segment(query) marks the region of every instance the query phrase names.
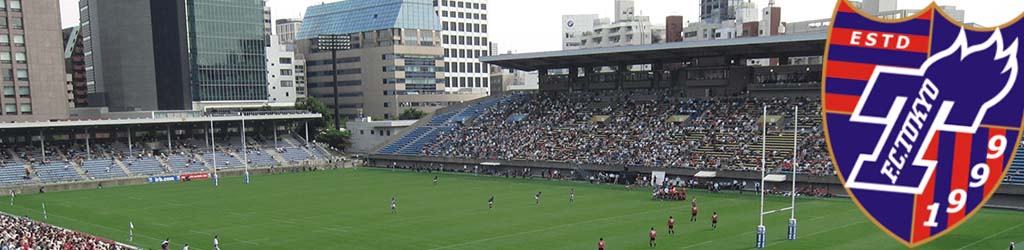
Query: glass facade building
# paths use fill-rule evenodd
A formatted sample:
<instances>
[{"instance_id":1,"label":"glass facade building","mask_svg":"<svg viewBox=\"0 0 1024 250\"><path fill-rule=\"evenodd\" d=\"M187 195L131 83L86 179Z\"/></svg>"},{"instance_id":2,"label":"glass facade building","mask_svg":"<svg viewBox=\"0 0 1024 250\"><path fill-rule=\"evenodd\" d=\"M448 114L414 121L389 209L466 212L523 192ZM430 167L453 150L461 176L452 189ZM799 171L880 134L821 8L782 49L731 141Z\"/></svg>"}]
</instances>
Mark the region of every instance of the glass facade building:
<instances>
[{"instance_id":1,"label":"glass facade building","mask_svg":"<svg viewBox=\"0 0 1024 250\"><path fill-rule=\"evenodd\" d=\"M433 10L433 2L429 0L347 0L328 4L315 5L308 7L300 30L295 39L300 40L314 38L321 34L347 34L395 28L404 29L433 30L441 30L440 20Z\"/></svg>"},{"instance_id":2,"label":"glass facade building","mask_svg":"<svg viewBox=\"0 0 1024 250\"><path fill-rule=\"evenodd\" d=\"M188 35L188 47L192 96L194 101L200 102L211 101L246 101L267 99L266 50L264 19L264 0L186 0Z\"/></svg>"}]
</instances>

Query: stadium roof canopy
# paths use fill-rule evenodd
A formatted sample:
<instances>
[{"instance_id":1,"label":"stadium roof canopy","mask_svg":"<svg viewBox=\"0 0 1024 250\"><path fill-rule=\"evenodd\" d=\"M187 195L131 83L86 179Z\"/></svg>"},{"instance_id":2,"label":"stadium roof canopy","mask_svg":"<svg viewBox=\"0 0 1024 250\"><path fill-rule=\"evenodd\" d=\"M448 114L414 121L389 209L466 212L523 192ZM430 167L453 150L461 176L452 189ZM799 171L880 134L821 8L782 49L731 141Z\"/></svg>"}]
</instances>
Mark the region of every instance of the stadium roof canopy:
<instances>
[{"instance_id":1,"label":"stadium roof canopy","mask_svg":"<svg viewBox=\"0 0 1024 250\"><path fill-rule=\"evenodd\" d=\"M827 37L827 32L816 32L799 34L774 36L741 38L717 40L665 43L614 47L566 50L543 52L516 54L506 54L482 57L481 61L487 63L515 69L530 71L541 69L550 69L583 66L608 66L620 64L646 64L658 62L670 63L675 62L682 62L689 58L714 57L745 58L753 59L758 58L809 56L823 56Z\"/></svg>"},{"instance_id":2,"label":"stadium roof canopy","mask_svg":"<svg viewBox=\"0 0 1024 250\"><path fill-rule=\"evenodd\" d=\"M234 113L227 114L223 113L204 114L200 112L188 113L167 113L153 112L153 115L149 117L140 117L112 119L76 120L0 123L0 133L6 130L27 129L54 128L92 127L99 126L118 126L172 124L220 122L257 121L282 120L298 120L319 119L323 116L317 113L313 113L298 111L283 112L277 111L260 111L256 112Z\"/></svg>"}]
</instances>

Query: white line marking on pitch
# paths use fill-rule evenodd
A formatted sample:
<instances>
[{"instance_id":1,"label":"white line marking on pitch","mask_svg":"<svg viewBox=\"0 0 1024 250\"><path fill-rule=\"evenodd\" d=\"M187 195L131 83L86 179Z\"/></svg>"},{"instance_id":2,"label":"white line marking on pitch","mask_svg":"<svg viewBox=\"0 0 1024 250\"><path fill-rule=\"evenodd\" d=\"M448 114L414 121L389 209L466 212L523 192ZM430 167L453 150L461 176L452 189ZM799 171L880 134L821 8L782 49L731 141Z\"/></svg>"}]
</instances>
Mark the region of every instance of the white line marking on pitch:
<instances>
[{"instance_id":1,"label":"white line marking on pitch","mask_svg":"<svg viewBox=\"0 0 1024 250\"><path fill-rule=\"evenodd\" d=\"M803 236L801 237L807 237L833 231L836 230L854 225L863 223L866 221L860 221L858 222L848 223L848 224L838 227L823 231L819 231L814 233ZM769 246L776 245L782 243L789 242L787 241L779 241L766 245Z\"/></svg>"},{"instance_id":2,"label":"white line marking on pitch","mask_svg":"<svg viewBox=\"0 0 1024 250\"><path fill-rule=\"evenodd\" d=\"M682 248L680 249L687 249L702 245L707 244L713 242L713 241L708 240L710 241L707 241L700 243L692 245Z\"/></svg>"},{"instance_id":3,"label":"white line marking on pitch","mask_svg":"<svg viewBox=\"0 0 1024 250\"><path fill-rule=\"evenodd\" d=\"M1015 226L1001 231L995 234L990 235L986 237L971 243L965 246L958 249L956 250L960 250L965 249L983 241L987 240L991 238L1022 226L1024 226L1024 224L1019 224Z\"/></svg>"},{"instance_id":4,"label":"white line marking on pitch","mask_svg":"<svg viewBox=\"0 0 1024 250\"><path fill-rule=\"evenodd\" d=\"M511 234L507 234L486 238L454 244L430 249L433 250L451 248L455 248L459 246L471 244L504 238L514 237L520 235L533 233L547 231L560 228L573 226L581 224L607 220L623 217L632 216L654 212L660 212L673 209L674 208L670 207L666 208L654 210L649 210L642 212L630 214L626 214L617 216L600 218L590 220L575 222L577 223L563 224L545 228L541 228L529 231L525 231Z\"/></svg>"}]
</instances>

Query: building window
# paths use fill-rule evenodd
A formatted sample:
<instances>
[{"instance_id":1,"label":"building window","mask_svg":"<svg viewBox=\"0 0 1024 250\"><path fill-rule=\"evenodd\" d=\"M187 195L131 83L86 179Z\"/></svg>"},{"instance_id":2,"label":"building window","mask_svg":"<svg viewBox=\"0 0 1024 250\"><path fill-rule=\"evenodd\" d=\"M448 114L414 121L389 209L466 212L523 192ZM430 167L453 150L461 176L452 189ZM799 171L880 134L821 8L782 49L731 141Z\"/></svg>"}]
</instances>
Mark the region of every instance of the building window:
<instances>
[{"instance_id":1,"label":"building window","mask_svg":"<svg viewBox=\"0 0 1024 250\"><path fill-rule=\"evenodd\" d=\"M23 103L19 106L21 107L20 110L22 114L32 114L32 105L29 103Z\"/></svg>"},{"instance_id":2,"label":"building window","mask_svg":"<svg viewBox=\"0 0 1024 250\"><path fill-rule=\"evenodd\" d=\"M4 71L3 72L3 80L6 81L13 81L14 77L13 69L8 69Z\"/></svg>"},{"instance_id":3,"label":"building window","mask_svg":"<svg viewBox=\"0 0 1024 250\"><path fill-rule=\"evenodd\" d=\"M8 34L0 34L0 46L9 46L10 44L10 38Z\"/></svg>"},{"instance_id":4,"label":"building window","mask_svg":"<svg viewBox=\"0 0 1024 250\"><path fill-rule=\"evenodd\" d=\"M21 1L19 0L12 0L11 2L10 0L10 5L11 11L18 12L20 12L22 9Z\"/></svg>"},{"instance_id":5,"label":"building window","mask_svg":"<svg viewBox=\"0 0 1024 250\"><path fill-rule=\"evenodd\" d=\"M14 86L4 86L3 89L3 96L6 98L14 98L15 96L15 90Z\"/></svg>"},{"instance_id":6,"label":"building window","mask_svg":"<svg viewBox=\"0 0 1024 250\"><path fill-rule=\"evenodd\" d=\"M12 60L12 58L10 52L4 51L5 52L0 52L0 63L6 64L10 64Z\"/></svg>"},{"instance_id":7,"label":"building window","mask_svg":"<svg viewBox=\"0 0 1024 250\"><path fill-rule=\"evenodd\" d=\"M24 35L14 35L13 38L13 42L16 47L24 47L25 45L25 39Z\"/></svg>"},{"instance_id":8,"label":"building window","mask_svg":"<svg viewBox=\"0 0 1024 250\"><path fill-rule=\"evenodd\" d=\"M5 104L5 106L4 110L6 115L16 115L17 113L17 108L16 104Z\"/></svg>"},{"instance_id":9,"label":"building window","mask_svg":"<svg viewBox=\"0 0 1024 250\"><path fill-rule=\"evenodd\" d=\"M389 107L389 102L384 102L383 105L385 108Z\"/></svg>"},{"instance_id":10,"label":"building window","mask_svg":"<svg viewBox=\"0 0 1024 250\"><path fill-rule=\"evenodd\" d=\"M386 114L388 113L384 114L384 119L390 119L390 114Z\"/></svg>"},{"instance_id":11,"label":"building window","mask_svg":"<svg viewBox=\"0 0 1024 250\"><path fill-rule=\"evenodd\" d=\"M29 80L28 71L27 69L17 69L16 72L16 76L19 81L27 81Z\"/></svg>"},{"instance_id":12,"label":"building window","mask_svg":"<svg viewBox=\"0 0 1024 250\"><path fill-rule=\"evenodd\" d=\"M280 75L285 76L289 76L293 75L293 71L290 69L281 69L280 71Z\"/></svg>"},{"instance_id":13,"label":"building window","mask_svg":"<svg viewBox=\"0 0 1024 250\"><path fill-rule=\"evenodd\" d=\"M444 6L448 6L448 0L442 0L442 4L440 5Z\"/></svg>"},{"instance_id":14,"label":"building window","mask_svg":"<svg viewBox=\"0 0 1024 250\"><path fill-rule=\"evenodd\" d=\"M283 58L279 58L279 63L282 64L290 64L292 63L292 59L287 57L281 57Z\"/></svg>"},{"instance_id":15,"label":"building window","mask_svg":"<svg viewBox=\"0 0 1024 250\"><path fill-rule=\"evenodd\" d=\"M0 29L6 29L8 26L8 21L6 17L0 17Z\"/></svg>"},{"instance_id":16,"label":"building window","mask_svg":"<svg viewBox=\"0 0 1024 250\"><path fill-rule=\"evenodd\" d=\"M22 64L26 64L27 62L26 52L16 52L14 58L16 63Z\"/></svg>"},{"instance_id":17,"label":"building window","mask_svg":"<svg viewBox=\"0 0 1024 250\"><path fill-rule=\"evenodd\" d=\"M0 1L0 11L2 11L6 10L6 6L5 1Z\"/></svg>"},{"instance_id":18,"label":"building window","mask_svg":"<svg viewBox=\"0 0 1024 250\"><path fill-rule=\"evenodd\" d=\"M11 25L13 29L23 29L23 19L20 17L12 17L11 20Z\"/></svg>"},{"instance_id":19,"label":"building window","mask_svg":"<svg viewBox=\"0 0 1024 250\"><path fill-rule=\"evenodd\" d=\"M383 96L388 96L388 91L384 90L386 91L383 91Z\"/></svg>"},{"instance_id":20,"label":"building window","mask_svg":"<svg viewBox=\"0 0 1024 250\"><path fill-rule=\"evenodd\" d=\"M281 87L294 87L294 81L288 80L282 80L280 83Z\"/></svg>"},{"instance_id":21,"label":"building window","mask_svg":"<svg viewBox=\"0 0 1024 250\"><path fill-rule=\"evenodd\" d=\"M22 86L18 88L18 93L19 97L26 98L30 97L31 93L30 88L27 86Z\"/></svg>"}]
</instances>

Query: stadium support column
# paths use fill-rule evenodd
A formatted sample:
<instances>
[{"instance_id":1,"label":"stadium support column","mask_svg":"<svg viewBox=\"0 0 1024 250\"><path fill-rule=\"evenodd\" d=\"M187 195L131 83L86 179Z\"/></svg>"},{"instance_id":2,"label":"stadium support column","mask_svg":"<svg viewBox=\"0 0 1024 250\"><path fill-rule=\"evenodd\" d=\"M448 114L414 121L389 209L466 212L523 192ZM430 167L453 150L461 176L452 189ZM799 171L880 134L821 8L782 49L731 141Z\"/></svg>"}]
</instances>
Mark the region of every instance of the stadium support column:
<instances>
[{"instance_id":1,"label":"stadium support column","mask_svg":"<svg viewBox=\"0 0 1024 250\"><path fill-rule=\"evenodd\" d=\"M277 131L278 127L276 125L276 121L272 121L273 130L274 146L276 150L278 148L278 144Z\"/></svg>"},{"instance_id":2,"label":"stadium support column","mask_svg":"<svg viewBox=\"0 0 1024 250\"><path fill-rule=\"evenodd\" d=\"M583 67L584 75L584 83L582 87L585 90L589 90L591 86L590 85L595 78L592 78L591 75L595 73L593 67L589 66L585 66Z\"/></svg>"},{"instance_id":3,"label":"stadium support column","mask_svg":"<svg viewBox=\"0 0 1024 250\"><path fill-rule=\"evenodd\" d=\"M336 130L340 130L340 122L339 99L338 73L337 64L337 50L331 50L332 58L333 74L333 80L332 84L333 88L333 115L334 126Z\"/></svg>"},{"instance_id":4,"label":"stadium support column","mask_svg":"<svg viewBox=\"0 0 1024 250\"><path fill-rule=\"evenodd\" d=\"M169 123L167 126L167 146L168 151L172 150L172 131L171 126Z\"/></svg>"},{"instance_id":5,"label":"stadium support column","mask_svg":"<svg viewBox=\"0 0 1024 250\"><path fill-rule=\"evenodd\" d=\"M660 62L655 62L657 63L652 64L652 69L654 72L654 78L651 82L651 89L653 89L662 85L662 81L664 72L664 63Z\"/></svg>"},{"instance_id":6,"label":"stadium support column","mask_svg":"<svg viewBox=\"0 0 1024 250\"><path fill-rule=\"evenodd\" d=\"M309 134L308 125L308 121L306 121L304 122L305 138L304 138L307 145L309 141Z\"/></svg>"},{"instance_id":7,"label":"stadium support column","mask_svg":"<svg viewBox=\"0 0 1024 250\"><path fill-rule=\"evenodd\" d=\"M550 87L551 83L549 82L550 78L548 75L548 69L546 68L539 68L537 69L538 75L538 89L541 90L545 90L545 86L548 86L548 89L552 88Z\"/></svg>"},{"instance_id":8,"label":"stadium support column","mask_svg":"<svg viewBox=\"0 0 1024 250\"><path fill-rule=\"evenodd\" d=\"M575 66L570 66L568 69L569 90L571 91L576 90L578 89L577 84L580 84L579 77L578 78L579 72L579 68Z\"/></svg>"},{"instance_id":9,"label":"stadium support column","mask_svg":"<svg viewBox=\"0 0 1024 250\"><path fill-rule=\"evenodd\" d=\"M626 74L628 71L628 65L626 64L618 64L616 68L616 89L620 90L623 89L624 83L626 79Z\"/></svg>"}]
</instances>

